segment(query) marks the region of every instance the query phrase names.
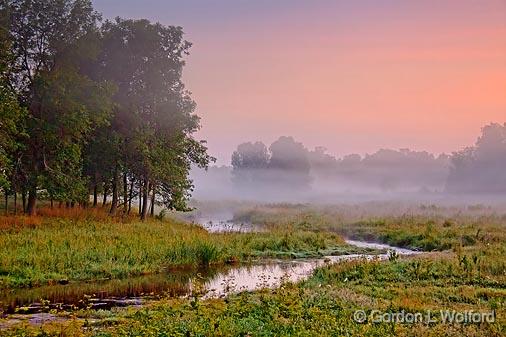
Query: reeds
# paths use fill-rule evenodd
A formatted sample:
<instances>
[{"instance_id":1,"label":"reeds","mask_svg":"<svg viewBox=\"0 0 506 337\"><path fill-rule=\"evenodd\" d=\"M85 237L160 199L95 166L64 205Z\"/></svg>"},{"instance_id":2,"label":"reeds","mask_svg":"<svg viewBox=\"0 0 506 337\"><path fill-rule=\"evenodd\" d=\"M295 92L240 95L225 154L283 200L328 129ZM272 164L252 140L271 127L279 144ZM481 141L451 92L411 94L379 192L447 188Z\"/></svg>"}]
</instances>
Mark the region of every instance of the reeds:
<instances>
[{"instance_id":1,"label":"reeds","mask_svg":"<svg viewBox=\"0 0 506 337\"><path fill-rule=\"evenodd\" d=\"M256 257L283 256L290 257L292 253L311 252L316 255L319 250L340 246L343 242L339 236L305 231L277 230L258 233L232 233L212 234L197 226L169 220L159 220L153 219L143 222L136 219L122 218L110 218L105 211L98 209L87 209L43 208L37 218L13 217L3 217L4 228L0 229L0 288L31 286L46 284L56 280L90 280L106 278L123 278L141 274L156 273L167 268L179 268L203 266L249 260Z\"/></svg>"}]
</instances>

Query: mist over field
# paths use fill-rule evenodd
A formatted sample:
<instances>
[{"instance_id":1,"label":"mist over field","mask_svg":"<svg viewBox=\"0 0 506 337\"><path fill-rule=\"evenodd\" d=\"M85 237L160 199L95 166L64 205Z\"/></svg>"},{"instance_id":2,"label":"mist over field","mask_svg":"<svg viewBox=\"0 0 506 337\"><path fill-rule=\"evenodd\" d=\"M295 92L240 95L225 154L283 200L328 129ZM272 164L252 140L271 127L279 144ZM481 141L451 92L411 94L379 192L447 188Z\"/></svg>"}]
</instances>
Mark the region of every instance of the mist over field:
<instances>
[{"instance_id":1,"label":"mist over field","mask_svg":"<svg viewBox=\"0 0 506 337\"><path fill-rule=\"evenodd\" d=\"M208 337L443 336L506 337L506 0L389 1L231 0L0 0L0 194L0 337L70 337L195 336Z\"/></svg>"},{"instance_id":2,"label":"mist over field","mask_svg":"<svg viewBox=\"0 0 506 337\"><path fill-rule=\"evenodd\" d=\"M375 200L401 200L443 203L460 202L474 202L495 203L505 201L506 178L506 125L494 123L483 127L482 133L475 143L465 148L449 154L433 154L426 151L416 151L408 149L380 149L373 153L363 155L351 154L341 157L336 157L328 153L324 147L309 149L302 143L291 137L281 137L269 146L259 141L239 144L232 156L230 165L212 166L207 170L197 169L192 170L191 175L196 187L193 196L198 200L242 200L272 202L310 202L321 203L344 202L355 202Z\"/></svg>"}]
</instances>

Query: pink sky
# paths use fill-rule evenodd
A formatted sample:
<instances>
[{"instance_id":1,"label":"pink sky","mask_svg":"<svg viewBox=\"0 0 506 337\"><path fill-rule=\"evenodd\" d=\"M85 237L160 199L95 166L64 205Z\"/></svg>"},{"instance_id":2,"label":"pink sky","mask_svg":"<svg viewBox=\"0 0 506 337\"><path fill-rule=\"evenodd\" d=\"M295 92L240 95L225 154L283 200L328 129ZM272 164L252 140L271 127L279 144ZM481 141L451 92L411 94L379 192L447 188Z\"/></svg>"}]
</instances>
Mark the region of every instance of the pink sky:
<instances>
[{"instance_id":1,"label":"pink sky","mask_svg":"<svg viewBox=\"0 0 506 337\"><path fill-rule=\"evenodd\" d=\"M194 43L184 74L185 80L197 103L203 126L197 137L207 139L211 154L217 157L219 164L228 164L233 150L240 142L262 140L268 145L281 135L291 135L309 147L324 146L334 155L372 152L380 148L408 148L439 153L457 150L474 142L482 126L491 122L506 122L506 1L328 1L236 1L216 0L215 10L206 7L210 2L193 0L184 6L174 0L166 3L150 0L146 6L128 12L128 4L123 4L121 16L143 17L166 24L181 24L187 33L187 38ZM96 0L96 7L108 16L108 7Z\"/></svg>"}]
</instances>

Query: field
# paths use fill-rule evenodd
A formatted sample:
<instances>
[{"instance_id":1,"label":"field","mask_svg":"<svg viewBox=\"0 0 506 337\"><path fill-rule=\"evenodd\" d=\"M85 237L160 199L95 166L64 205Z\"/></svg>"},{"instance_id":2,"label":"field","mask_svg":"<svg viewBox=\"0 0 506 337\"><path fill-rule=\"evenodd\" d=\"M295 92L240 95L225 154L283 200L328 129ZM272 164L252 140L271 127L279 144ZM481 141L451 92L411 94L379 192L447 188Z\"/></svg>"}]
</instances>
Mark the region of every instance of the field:
<instances>
[{"instance_id":1,"label":"field","mask_svg":"<svg viewBox=\"0 0 506 337\"><path fill-rule=\"evenodd\" d=\"M103 277L125 277L129 275L154 271L168 264L174 266L227 263L232 260L244 261L269 256L295 257L322 254L343 247L342 237L373 240L425 251L416 256L399 256L392 254L387 261L371 260L356 260L317 268L309 279L298 283L286 283L276 289L266 289L230 295L226 298L203 299L197 289L188 299L164 298L140 308L120 308L108 310L82 310L58 314L66 319L61 322L49 322L41 327L22 325L3 331L6 336L313 336L502 336L506 334L506 218L502 213L479 207L456 210L422 206L415 211L387 212L392 215L364 213L359 209L345 213L338 207L316 207L304 205L269 205L240 210L236 214L237 219L263 224L266 232L243 234L210 234L198 228L168 220L154 220L144 223L127 220L107 221L97 216L89 218L83 215L44 217L38 225L28 228L24 225L2 228L2 281L4 287L16 287L64 278L75 279L91 279ZM441 313L481 313L492 316L489 320L458 322L444 321ZM378 313L423 314L423 319L413 322L390 322ZM357 310L365 312L367 321L359 324L353 318ZM94 246L94 260L87 255ZM15 276L5 270L19 270ZM133 233L143 233L131 239ZM59 247L54 252L47 247Z\"/></svg>"},{"instance_id":2,"label":"field","mask_svg":"<svg viewBox=\"0 0 506 337\"><path fill-rule=\"evenodd\" d=\"M358 251L354 248L346 245L338 234L310 231L300 231L294 232L281 228L262 233L232 233L210 234L200 227L173 220L151 220L143 222L133 218L109 218L103 211L45 209L40 218L28 218L0 217L0 288L10 288L42 285L57 281L95 280L107 278L122 278L159 272L168 268L189 268L245 262L264 257L305 257Z\"/></svg>"}]
</instances>

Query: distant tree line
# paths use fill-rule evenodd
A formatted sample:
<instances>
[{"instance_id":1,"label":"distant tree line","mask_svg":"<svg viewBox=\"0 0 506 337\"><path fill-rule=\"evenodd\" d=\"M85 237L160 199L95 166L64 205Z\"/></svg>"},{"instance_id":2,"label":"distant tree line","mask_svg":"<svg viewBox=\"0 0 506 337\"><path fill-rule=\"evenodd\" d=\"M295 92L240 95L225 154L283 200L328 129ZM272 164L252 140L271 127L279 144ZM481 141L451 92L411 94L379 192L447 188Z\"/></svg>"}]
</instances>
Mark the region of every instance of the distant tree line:
<instances>
[{"instance_id":1,"label":"distant tree line","mask_svg":"<svg viewBox=\"0 0 506 337\"><path fill-rule=\"evenodd\" d=\"M302 143L296 141L291 137L281 137L268 148L261 142L240 144L232 156L232 168L233 180L237 185L252 184L283 185L290 188L296 186L309 188L312 182L316 184L323 182L330 188L347 189L347 187L377 189L386 191L408 186L444 186L448 172L449 156L445 155L436 156L424 151L412 151L407 149L395 150L382 149L363 157L357 154L348 155L342 158L337 158L327 153L325 148L319 147L309 151Z\"/></svg>"},{"instance_id":2,"label":"distant tree line","mask_svg":"<svg viewBox=\"0 0 506 337\"><path fill-rule=\"evenodd\" d=\"M0 5L0 184L7 198L12 195L16 206L21 195L22 210L32 215L36 213L37 200L41 198L69 206L77 204L96 206L100 203L110 205L110 214L131 212L133 200L138 200L141 219L153 213L155 204L159 203L170 209L184 210L193 185L188 176L191 164L205 169L214 158L208 156L205 142L196 140L192 135L200 126L200 119L195 113L195 103L181 80L184 61L191 44L184 39L182 28L151 23L147 20L128 20L102 21L89 0L1 0Z\"/></svg>"},{"instance_id":3,"label":"distant tree line","mask_svg":"<svg viewBox=\"0 0 506 337\"><path fill-rule=\"evenodd\" d=\"M310 175L310 164L306 149L302 143L296 141L291 137L280 137L278 140L272 143L269 149L261 142L250 143L252 142L240 144L235 152L232 154L233 178L236 184L249 188L253 186L262 187L257 184L267 184L272 187L275 186L289 186L296 189L307 188L311 182Z\"/></svg>"},{"instance_id":4,"label":"distant tree line","mask_svg":"<svg viewBox=\"0 0 506 337\"><path fill-rule=\"evenodd\" d=\"M474 145L465 149L454 153L451 159L451 165L446 188L449 192L458 193L505 194L506 190L506 123L502 124L493 123L482 128L482 133Z\"/></svg>"},{"instance_id":5,"label":"distant tree line","mask_svg":"<svg viewBox=\"0 0 506 337\"><path fill-rule=\"evenodd\" d=\"M449 155L443 154L436 156L425 151L380 149L374 153L363 156L355 154L337 158L327 153L324 147L318 147L310 151L291 137L282 137L269 147L260 142L240 144L232 156L232 173L235 184L244 186L283 185L287 188L298 186L310 187L312 182L323 182L330 189L353 189L389 191L408 189L424 192L436 191L454 193L495 193L506 192L506 125L492 124L482 128L482 134L474 146Z\"/></svg>"}]
</instances>

